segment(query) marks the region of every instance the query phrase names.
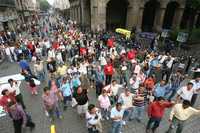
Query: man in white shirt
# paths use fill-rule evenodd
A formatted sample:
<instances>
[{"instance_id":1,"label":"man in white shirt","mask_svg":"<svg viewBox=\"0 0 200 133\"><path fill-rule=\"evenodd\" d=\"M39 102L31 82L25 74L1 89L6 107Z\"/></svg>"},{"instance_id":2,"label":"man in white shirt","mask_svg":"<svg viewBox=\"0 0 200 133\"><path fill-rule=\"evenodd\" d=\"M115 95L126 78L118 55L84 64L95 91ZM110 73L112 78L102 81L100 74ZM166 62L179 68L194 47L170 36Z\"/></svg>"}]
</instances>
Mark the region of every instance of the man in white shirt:
<instances>
[{"instance_id":1,"label":"man in white shirt","mask_svg":"<svg viewBox=\"0 0 200 133\"><path fill-rule=\"evenodd\" d=\"M195 79L190 81L192 84L193 82L193 88L195 91L192 97L191 102L191 106L195 106L194 105L197 99L198 93L199 88L200 90L200 77L199 77L195 78Z\"/></svg>"},{"instance_id":2,"label":"man in white shirt","mask_svg":"<svg viewBox=\"0 0 200 133\"><path fill-rule=\"evenodd\" d=\"M125 92L123 94L122 92L120 96L119 97L118 102L122 103L122 107L125 111L124 116L124 124L123 122L124 126L126 124L126 120L127 122L132 115L133 111L133 99L134 101L133 97L134 99L134 94L132 94L128 88L125 88Z\"/></svg>"},{"instance_id":3,"label":"man in white shirt","mask_svg":"<svg viewBox=\"0 0 200 133\"><path fill-rule=\"evenodd\" d=\"M194 90L193 85L194 84L190 82L186 85L188 86L184 86L180 88L177 92L177 101L183 100L187 100L191 102L193 94L198 90Z\"/></svg>"},{"instance_id":4,"label":"man in white shirt","mask_svg":"<svg viewBox=\"0 0 200 133\"><path fill-rule=\"evenodd\" d=\"M115 80L113 80L111 84L104 87L103 90L106 90L108 94L108 96L112 96L110 97L115 98L111 100L115 100L110 102L116 102L118 98L119 89L123 87L123 85L117 84L117 81Z\"/></svg>"},{"instance_id":5,"label":"man in white shirt","mask_svg":"<svg viewBox=\"0 0 200 133\"><path fill-rule=\"evenodd\" d=\"M11 51L9 46L7 45L6 44L5 51L7 57L10 62L13 62Z\"/></svg>"},{"instance_id":6,"label":"man in white shirt","mask_svg":"<svg viewBox=\"0 0 200 133\"><path fill-rule=\"evenodd\" d=\"M53 48L50 48L48 52L48 58L54 58L54 60L56 56L55 51Z\"/></svg>"},{"instance_id":7,"label":"man in white shirt","mask_svg":"<svg viewBox=\"0 0 200 133\"><path fill-rule=\"evenodd\" d=\"M8 91L13 92L14 92L16 97L16 101L22 105L23 109L25 109L26 108L23 100L23 96L22 95L19 86L20 88L21 81L16 81L12 79L9 79L8 82L10 86L10 90Z\"/></svg>"},{"instance_id":8,"label":"man in white shirt","mask_svg":"<svg viewBox=\"0 0 200 133\"><path fill-rule=\"evenodd\" d=\"M110 133L121 133L122 127L123 118L124 114L124 109L122 109L122 104L121 103L117 103L116 106L111 109L111 115L110 116L112 120L112 132Z\"/></svg>"},{"instance_id":9,"label":"man in white shirt","mask_svg":"<svg viewBox=\"0 0 200 133\"><path fill-rule=\"evenodd\" d=\"M172 109L171 114L170 112L170 117L169 121L171 122L170 126L167 132L165 133L172 133L174 128L175 130L176 128L176 133L182 133L183 128L186 121L192 116L196 114L200 114L200 110L198 110L194 108L190 107L190 101L184 100L182 104L176 104Z\"/></svg>"},{"instance_id":10,"label":"man in white shirt","mask_svg":"<svg viewBox=\"0 0 200 133\"><path fill-rule=\"evenodd\" d=\"M88 131L90 133L97 133L102 132L101 118L101 114L98 109L98 108L95 107L95 105L91 104L88 106L88 111L86 113L86 119Z\"/></svg>"}]
</instances>

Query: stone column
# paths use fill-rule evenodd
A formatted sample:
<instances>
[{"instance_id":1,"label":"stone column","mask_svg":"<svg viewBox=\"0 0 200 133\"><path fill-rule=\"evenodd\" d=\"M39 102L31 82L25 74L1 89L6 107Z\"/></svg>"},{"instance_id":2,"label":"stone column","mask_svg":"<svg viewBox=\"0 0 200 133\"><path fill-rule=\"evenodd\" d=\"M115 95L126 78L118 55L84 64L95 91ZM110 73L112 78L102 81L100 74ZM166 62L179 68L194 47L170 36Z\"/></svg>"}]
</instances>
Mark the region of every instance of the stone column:
<instances>
[{"instance_id":1,"label":"stone column","mask_svg":"<svg viewBox=\"0 0 200 133\"><path fill-rule=\"evenodd\" d=\"M166 8L162 8L158 9L158 11L156 13L156 14L154 22L154 29L157 31L161 31L162 29L164 19Z\"/></svg>"},{"instance_id":2,"label":"stone column","mask_svg":"<svg viewBox=\"0 0 200 133\"><path fill-rule=\"evenodd\" d=\"M139 20L139 15L138 15L140 11L140 9L136 0L130 0L129 3L129 5L127 9L127 13L126 26L127 29L131 30L132 28L133 27L137 26L138 18Z\"/></svg>"},{"instance_id":3,"label":"stone column","mask_svg":"<svg viewBox=\"0 0 200 133\"><path fill-rule=\"evenodd\" d=\"M98 30L101 30L106 29L106 5L108 4L101 0L98 0L98 17L97 15L98 19L97 18L98 22L96 29Z\"/></svg>"},{"instance_id":4,"label":"stone column","mask_svg":"<svg viewBox=\"0 0 200 133\"><path fill-rule=\"evenodd\" d=\"M155 29L157 31L161 31L162 29L164 19L165 15L165 13L168 2L166 1L167 2L162 2L160 6L160 8L158 8L155 15L154 24L154 28L152 29Z\"/></svg>"},{"instance_id":5,"label":"stone column","mask_svg":"<svg viewBox=\"0 0 200 133\"><path fill-rule=\"evenodd\" d=\"M179 27L181 23L182 17L184 12L184 8L178 8L176 11L173 22L172 27L173 28L179 28Z\"/></svg>"},{"instance_id":6,"label":"stone column","mask_svg":"<svg viewBox=\"0 0 200 133\"><path fill-rule=\"evenodd\" d=\"M78 6L77 9L77 22L80 26L81 23L80 20L80 6Z\"/></svg>"},{"instance_id":7,"label":"stone column","mask_svg":"<svg viewBox=\"0 0 200 133\"><path fill-rule=\"evenodd\" d=\"M97 15L98 9L98 7L97 0L90 0L91 4L91 8L90 6L91 10L91 30L95 31L94 30L96 29L97 21L97 17L98 13Z\"/></svg>"},{"instance_id":8,"label":"stone column","mask_svg":"<svg viewBox=\"0 0 200 133\"><path fill-rule=\"evenodd\" d=\"M143 17L144 7L140 7L138 15L137 25L136 29L137 27L137 31L142 31L142 25Z\"/></svg>"},{"instance_id":9,"label":"stone column","mask_svg":"<svg viewBox=\"0 0 200 133\"><path fill-rule=\"evenodd\" d=\"M106 29L106 2L103 0L91 0L91 28L93 31L95 30L102 29L100 30Z\"/></svg>"}]
</instances>

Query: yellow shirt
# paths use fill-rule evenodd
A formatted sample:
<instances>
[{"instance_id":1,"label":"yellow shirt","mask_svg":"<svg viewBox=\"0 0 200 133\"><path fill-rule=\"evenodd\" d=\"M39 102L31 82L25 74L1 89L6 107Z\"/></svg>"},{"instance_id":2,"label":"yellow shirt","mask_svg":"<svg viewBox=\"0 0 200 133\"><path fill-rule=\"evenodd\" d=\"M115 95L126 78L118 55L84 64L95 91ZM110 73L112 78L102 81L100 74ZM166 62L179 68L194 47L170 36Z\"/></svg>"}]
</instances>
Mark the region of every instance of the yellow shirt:
<instances>
[{"instance_id":1,"label":"yellow shirt","mask_svg":"<svg viewBox=\"0 0 200 133\"><path fill-rule=\"evenodd\" d=\"M189 119L190 116L191 118L191 116L199 113L200 115L200 110L194 109L196 108L189 107L185 109L183 109L182 104L176 104L172 109L172 110L170 114L170 119L171 121L173 117L177 117L176 118L183 121Z\"/></svg>"},{"instance_id":2,"label":"yellow shirt","mask_svg":"<svg viewBox=\"0 0 200 133\"><path fill-rule=\"evenodd\" d=\"M66 74L67 66L65 65L61 66L63 67L58 67L57 72L60 76L62 76Z\"/></svg>"}]
</instances>

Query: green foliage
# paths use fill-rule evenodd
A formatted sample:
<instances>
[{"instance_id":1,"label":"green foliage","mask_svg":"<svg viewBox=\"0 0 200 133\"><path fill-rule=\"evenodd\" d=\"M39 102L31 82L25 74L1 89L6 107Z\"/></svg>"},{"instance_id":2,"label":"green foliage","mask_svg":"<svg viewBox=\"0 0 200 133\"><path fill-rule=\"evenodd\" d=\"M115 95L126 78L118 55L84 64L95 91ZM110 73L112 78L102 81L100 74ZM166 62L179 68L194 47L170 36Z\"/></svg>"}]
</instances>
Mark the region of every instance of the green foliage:
<instances>
[{"instance_id":1,"label":"green foliage","mask_svg":"<svg viewBox=\"0 0 200 133\"><path fill-rule=\"evenodd\" d=\"M48 4L47 0L39 0L40 4L40 8L42 11L46 11L51 7L49 3Z\"/></svg>"},{"instance_id":2,"label":"green foliage","mask_svg":"<svg viewBox=\"0 0 200 133\"><path fill-rule=\"evenodd\" d=\"M196 10L200 10L200 0L188 0L187 3L188 7L193 8L191 9L198 11Z\"/></svg>"}]
</instances>

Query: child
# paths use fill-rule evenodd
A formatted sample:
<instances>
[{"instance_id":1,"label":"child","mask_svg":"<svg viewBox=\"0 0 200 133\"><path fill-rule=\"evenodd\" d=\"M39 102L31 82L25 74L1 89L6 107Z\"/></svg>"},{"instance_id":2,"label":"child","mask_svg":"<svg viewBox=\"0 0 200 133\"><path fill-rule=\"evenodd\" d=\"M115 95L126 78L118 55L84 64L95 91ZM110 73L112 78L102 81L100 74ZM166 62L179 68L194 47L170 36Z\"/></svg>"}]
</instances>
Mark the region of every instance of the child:
<instances>
[{"instance_id":1,"label":"child","mask_svg":"<svg viewBox=\"0 0 200 133\"><path fill-rule=\"evenodd\" d=\"M32 96L33 95L37 95L38 94L37 89L37 87L35 83L33 78L32 77L29 81L29 87L31 91Z\"/></svg>"}]
</instances>

